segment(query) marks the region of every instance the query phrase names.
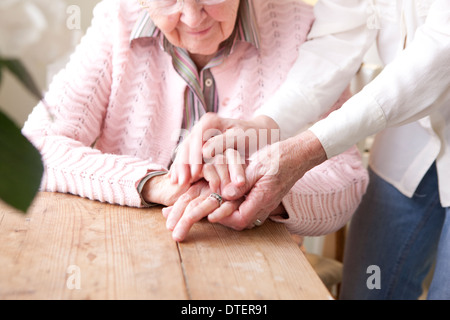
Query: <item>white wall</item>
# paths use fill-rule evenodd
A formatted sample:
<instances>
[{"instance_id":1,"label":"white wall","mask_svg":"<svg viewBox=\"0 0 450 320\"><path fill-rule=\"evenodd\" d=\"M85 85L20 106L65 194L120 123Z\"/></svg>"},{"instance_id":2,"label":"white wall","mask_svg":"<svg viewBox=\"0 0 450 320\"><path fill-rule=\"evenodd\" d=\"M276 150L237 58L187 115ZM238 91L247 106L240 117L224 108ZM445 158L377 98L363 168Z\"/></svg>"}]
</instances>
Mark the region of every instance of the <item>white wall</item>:
<instances>
[{"instance_id":1,"label":"white wall","mask_svg":"<svg viewBox=\"0 0 450 320\"><path fill-rule=\"evenodd\" d=\"M0 88L0 108L5 112L21 127L31 111L38 101L27 92L8 72L4 72L2 82ZM79 38L78 34L83 34L91 22L93 9L100 0L64 0L67 6L60 14L70 19L71 15L67 13L65 9L72 5L78 6L80 10L80 22L81 29L65 30L69 37L73 35L70 33L78 33L75 37L77 39ZM49 71L49 66L38 62L30 58L23 61L39 86L44 92L48 85L47 76Z\"/></svg>"}]
</instances>

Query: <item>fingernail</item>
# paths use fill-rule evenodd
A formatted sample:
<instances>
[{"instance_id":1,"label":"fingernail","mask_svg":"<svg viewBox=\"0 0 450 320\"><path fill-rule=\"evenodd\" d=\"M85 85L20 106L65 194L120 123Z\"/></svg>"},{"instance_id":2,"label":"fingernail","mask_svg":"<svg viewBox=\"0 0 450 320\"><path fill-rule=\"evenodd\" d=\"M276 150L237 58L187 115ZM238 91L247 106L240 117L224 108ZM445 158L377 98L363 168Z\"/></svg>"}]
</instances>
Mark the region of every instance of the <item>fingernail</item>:
<instances>
[{"instance_id":1,"label":"fingernail","mask_svg":"<svg viewBox=\"0 0 450 320\"><path fill-rule=\"evenodd\" d=\"M178 179L178 185L181 186L185 184L186 180L186 175L185 177L184 173L180 173L180 175Z\"/></svg>"},{"instance_id":2,"label":"fingernail","mask_svg":"<svg viewBox=\"0 0 450 320\"><path fill-rule=\"evenodd\" d=\"M167 222L166 223L166 228L171 231L173 231L176 225L172 219L168 218Z\"/></svg>"},{"instance_id":3,"label":"fingernail","mask_svg":"<svg viewBox=\"0 0 450 320\"><path fill-rule=\"evenodd\" d=\"M213 214L208 215L208 222L209 220L212 224L213 223L217 222L217 215L216 215L212 213Z\"/></svg>"},{"instance_id":4,"label":"fingernail","mask_svg":"<svg viewBox=\"0 0 450 320\"><path fill-rule=\"evenodd\" d=\"M182 236L181 232L177 229L178 230L174 230L172 234L172 238L176 241L179 242L183 240L182 237Z\"/></svg>"},{"instance_id":5,"label":"fingernail","mask_svg":"<svg viewBox=\"0 0 450 320\"><path fill-rule=\"evenodd\" d=\"M236 191L233 187L229 186L230 187L225 187L224 191L223 192L225 196L230 197L232 198L236 196Z\"/></svg>"}]
</instances>

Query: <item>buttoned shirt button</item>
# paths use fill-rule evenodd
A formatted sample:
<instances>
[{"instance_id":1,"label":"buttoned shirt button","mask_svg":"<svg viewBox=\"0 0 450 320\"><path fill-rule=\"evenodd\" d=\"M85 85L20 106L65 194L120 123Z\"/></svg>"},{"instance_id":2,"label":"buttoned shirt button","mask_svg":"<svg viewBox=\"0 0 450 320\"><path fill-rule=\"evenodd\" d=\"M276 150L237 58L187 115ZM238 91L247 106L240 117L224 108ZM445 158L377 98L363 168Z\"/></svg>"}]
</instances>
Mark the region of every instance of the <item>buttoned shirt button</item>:
<instances>
[{"instance_id":1,"label":"buttoned shirt button","mask_svg":"<svg viewBox=\"0 0 450 320\"><path fill-rule=\"evenodd\" d=\"M209 78L205 80L205 85L206 87L210 87L214 84L213 83L212 79Z\"/></svg>"}]
</instances>

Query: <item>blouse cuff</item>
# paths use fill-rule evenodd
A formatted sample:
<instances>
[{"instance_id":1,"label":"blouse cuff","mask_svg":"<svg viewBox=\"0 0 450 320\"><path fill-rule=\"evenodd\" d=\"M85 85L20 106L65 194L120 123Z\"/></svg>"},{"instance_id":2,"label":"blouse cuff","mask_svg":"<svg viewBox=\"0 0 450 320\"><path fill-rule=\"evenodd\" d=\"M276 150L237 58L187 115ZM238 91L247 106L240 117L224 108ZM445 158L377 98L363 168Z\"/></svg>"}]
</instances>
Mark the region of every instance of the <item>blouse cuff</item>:
<instances>
[{"instance_id":1,"label":"blouse cuff","mask_svg":"<svg viewBox=\"0 0 450 320\"><path fill-rule=\"evenodd\" d=\"M329 159L337 155L342 153L350 148L361 140L378 132L386 127L386 117L380 105L372 98L363 92L354 96L349 100L338 110L333 112L326 118L314 124L309 130L314 133L321 143Z\"/></svg>"},{"instance_id":2,"label":"blouse cuff","mask_svg":"<svg viewBox=\"0 0 450 320\"><path fill-rule=\"evenodd\" d=\"M148 208L160 205L160 204L153 203L149 203L144 200L142 193L143 188L145 184L149 180L154 177L164 175L168 173L165 171L153 171L149 173L142 179L141 179L137 187L137 190L140 196L142 206Z\"/></svg>"}]
</instances>

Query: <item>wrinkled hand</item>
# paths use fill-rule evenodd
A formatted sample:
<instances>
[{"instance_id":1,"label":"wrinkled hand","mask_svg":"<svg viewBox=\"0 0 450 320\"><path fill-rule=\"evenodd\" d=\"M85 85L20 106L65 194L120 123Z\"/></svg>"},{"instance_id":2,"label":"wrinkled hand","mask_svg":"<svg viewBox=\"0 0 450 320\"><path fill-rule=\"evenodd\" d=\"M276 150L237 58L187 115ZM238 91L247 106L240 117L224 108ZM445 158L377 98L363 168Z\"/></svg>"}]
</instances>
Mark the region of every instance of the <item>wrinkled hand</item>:
<instances>
[{"instance_id":1,"label":"wrinkled hand","mask_svg":"<svg viewBox=\"0 0 450 320\"><path fill-rule=\"evenodd\" d=\"M220 181L220 188L225 199L229 200L219 208L217 202L215 209L213 202L217 201L208 197L212 191L205 180L199 185L195 184L173 207L165 210L165 215L168 220L168 228L173 230L173 236L178 242L183 240L194 223L207 216L211 222L217 222L236 230L241 230L254 227L255 221L259 220L263 222L271 215L279 214L282 200L292 187L306 172L327 159L326 154L320 142L312 132L306 131L301 134L287 140L267 145L252 155L245 170L246 183L237 185ZM230 129L223 134L209 136L206 144L192 144L197 146L201 145L202 155L205 159L212 158L229 148L237 149L238 140L230 140L230 137L239 137L249 138L244 129L244 135L238 135ZM218 179L209 179L212 184L213 188L218 188L219 184L217 181L223 179L218 173ZM227 121L210 114L208 121ZM246 141L245 148L245 154L250 149L250 145ZM202 173L197 173L200 178ZM191 179L193 177L189 171Z\"/></svg>"},{"instance_id":2,"label":"wrinkled hand","mask_svg":"<svg viewBox=\"0 0 450 320\"><path fill-rule=\"evenodd\" d=\"M216 222L236 230L242 230L254 227L256 219L264 222L271 215L279 214L280 205L283 198L297 181L310 169L326 160L326 154L319 140L311 132L307 131L296 137L274 144L268 145L251 156L248 166L245 170L246 182L240 187L236 188L233 184L229 184L222 189L223 196L229 199L220 206L216 199L210 198L211 190L206 180L201 180L190 187L188 191L178 199L174 206L164 210L164 215L167 219L167 227L173 231L173 238L177 241L183 241L194 223L206 217L212 222Z\"/></svg>"},{"instance_id":3,"label":"wrinkled hand","mask_svg":"<svg viewBox=\"0 0 450 320\"><path fill-rule=\"evenodd\" d=\"M243 187L245 183L245 160L243 160L239 152L233 149L228 149L222 154L218 154L207 162L203 167L203 177L209 183L210 189L214 192L221 194L223 189L230 185L237 188Z\"/></svg>"},{"instance_id":4,"label":"wrinkled hand","mask_svg":"<svg viewBox=\"0 0 450 320\"><path fill-rule=\"evenodd\" d=\"M241 230L251 227L257 219L264 221L272 214L276 214L277 211L283 198L293 186L304 174L315 166L326 160L326 154L319 140L318 140L311 131L307 131L296 137L277 143L268 146L254 154L250 159L250 163L246 169L246 182L244 186L237 188L231 185L224 188L223 192L223 196L231 200L239 198L246 194L245 200L235 212L221 220L219 222L224 225L237 230Z\"/></svg>"},{"instance_id":5,"label":"wrinkled hand","mask_svg":"<svg viewBox=\"0 0 450 320\"><path fill-rule=\"evenodd\" d=\"M202 117L198 124L194 126L190 133L179 147L170 171L170 178L172 183L181 185L185 185L195 182L202 178L203 166L205 162L219 154L223 154L228 149L236 149L244 160L253 152L269 143L273 135L278 136L278 127L274 121L268 117L262 116L256 118L249 121L234 119L221 118L217 114L209 113Z\"/></svg>"},{"instance_id":6,"label":"wrinkled hand","mask_svg":"<svg viewBox=\"0 0 450 320\"><path fill-rule=\"evenodd\" d=\"M214 219L222 219L234 212L239 206L242 200L226 201L220 204L219 201L211 197L211 190L208 184L205 180L200 180L191 186L188 191L179 198L172 207L163 208L163 214L166 219L166 227L172 231L172 236L174 240L179 242L183 241L194 224L199 221L208 216L212 216L211 222L214 222Z\"/></svg>"},{"instance_id":7,"label":"wrinkled hand","mask_svg":"<svg viewBox=\"0 0 450 320\"><path fill-rule=\"evenodd\" d=\"M173 205L178 198L188 190L189 185L184 186L176 185L172 184L169 179L168 174L165 175L157 176L150 179L144 186L142 192L142 198L149 203L155 203L160 204L165 206L169 206Z\"/></svg>"}]
</instances>

